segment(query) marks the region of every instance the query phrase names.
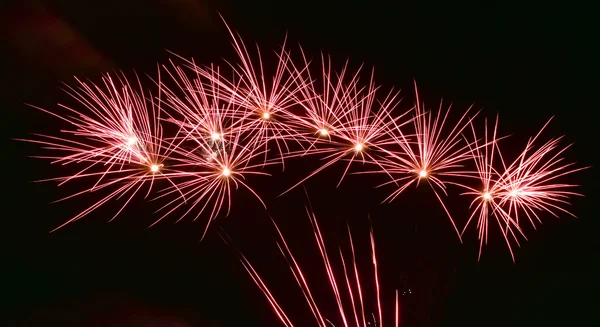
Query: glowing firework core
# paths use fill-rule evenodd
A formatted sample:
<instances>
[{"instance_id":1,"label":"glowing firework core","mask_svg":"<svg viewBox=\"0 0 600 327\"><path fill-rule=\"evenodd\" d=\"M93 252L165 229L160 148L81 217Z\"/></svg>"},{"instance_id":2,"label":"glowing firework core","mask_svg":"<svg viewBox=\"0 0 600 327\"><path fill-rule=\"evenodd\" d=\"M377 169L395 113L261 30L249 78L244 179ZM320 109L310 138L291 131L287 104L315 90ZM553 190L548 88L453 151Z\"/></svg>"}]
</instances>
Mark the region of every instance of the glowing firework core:
<instances>
[{"instance_id":1,"label":"glowing firework core","mask_svg":"<svg viewBox=\"0 0 600 327\"><path fill-rule=\"evenodd\" d=\"M427 177L428 174L427 171L423 170L421 170L419 174L421 178Z\"/></svg>"},{"instance_id":2,"label":"glowing firework core","mask_svg":"<svg viewBox=\"0 0 600 327\"><path fill-rule=\"evenodd\" d=\"M128 137L127 144L127 145L132 146L135 144L136 144L137 140L135 137L130 137L129 139Z\"/></svg>"},{"instance_id":3,"label":"glowing firework core","mask_svg":"<svg viewBox=\"0 0 600 327\"><path fill-rule=\"evenodd\" d=\"M484 192L483 196L484 200L490 200L492 197L490 193L488 192Z\"/></svg>"},{"instance_id":4,"label":"glowing firework core","mask_svg":"<svg viewBox=\"0 0 600 327\"><path fill-rule=\"evenodd\" d=\"M359 143L358 142L355 146L355 150L357 151L361 151L363 148L364 147L363 144Z\"/></svg>"},{"instance_id":5,"label":"glowing firework core","mask_svg":"<svg viewBox=\"0 0 600 327\"><path fill-rule=\"evenodd\" d=\"M226 177L230 175L231 173L230 169L226 168L225 168L222 173L222 175Z\"/></svg>"},{"instance_id":6,"label":"glowing firework core","mask_svg":"<svg viewBox=\"0 0 600 327\"><path fill-rule=\"evenodd\" d=\"M158 172L160 167L158 166L160 165L153 164L152 166L151 164L150 170L153 172Z\"/></svg>"},{"instance_id":7,"label":"glowing firework core","mask_svg":"<svg viewBox=\"0 0 600 327\"><path fill-rule=\"evenodd\" d=\"M325 136L329 134L327 130L323 128L324 129L320 129L319 131L322 136Z\"/></svg>"},{"instance_id":8,"label":"glowing firework core","mask_svg":"<svg viewBox=\"0 0 600 327\"><path fill-rule=\"evenodd\" d=\"M270 113L266 112L264 112L262 116L264 120L265 119L270 119Z\"/></svg>"},{"instance_id":9,"label":"glowing firework core","mask_svg":"<svg viewBox=\"0 0 600 327\"><path fill-rule=\"evenodd\" d=\"M221 137L221 135L219 133L215 132L214 131L211 135L211 139L214 141L216 141L220 139Z\"/></svg>"}]
</instances>

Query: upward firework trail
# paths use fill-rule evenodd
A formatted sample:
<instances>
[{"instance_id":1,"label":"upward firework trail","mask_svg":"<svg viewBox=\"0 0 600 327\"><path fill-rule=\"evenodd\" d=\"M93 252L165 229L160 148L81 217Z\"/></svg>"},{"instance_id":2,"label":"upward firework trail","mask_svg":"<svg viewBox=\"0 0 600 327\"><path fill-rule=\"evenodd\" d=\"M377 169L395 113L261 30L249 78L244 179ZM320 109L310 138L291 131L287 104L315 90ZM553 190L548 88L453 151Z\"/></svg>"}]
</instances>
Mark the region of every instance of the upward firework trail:
<instances>
[{"instance_id":1,"label":"upward firework trail","mask_svg":"<svg viewBox=\"0 0 600 327\"><path fill-rule=\"evenodd\" d=\"M164 163L166 157L176 149L177 145L164 140L162 127L159 122L161 110L152 99L145 96L138 78L139 90L134 89L124 76L118 77L116 81L108 74L103 79L103 85L89 84L78 80L79 88L69 87L67 92L81 104L77 109L61 105L71 115L64 115L35 107L70 124L73 129L61 131L67 136L59 137L36 134L41 140L23 140L41 144L47 149L60 152L64 154L41 157L52 159L52 163L84 166L76 173L69 176L50 179L45 181L59 181L61 185L73 180L95 178L96 182L89 188L60 200L61 201L80 195L111 188L111 192L100 200L57 228L57 229L83 217L112 199L126 198L125 202L115 215L113 220L141 189L147 183L149 187L146 196L150 193L155 180L160 177L170 181L173 175L165 172L169 170Z\"/></svg>"},{"instance_id":2,"label":"upward firework trail","mask_svg":"<svg viewBox=\"0 0 600 327\"><path fill-rule=\"evenodd\" d=\"M378 276L378 263L376 259L374 234L371 228L370 233L371 257L374 276L372 294L376 300L369 304L369 297L365 290L364 281L359 270L359 266L355 257L354 242L349 227L348 232L351 251L350 262L339 247L341 271L336 269L329 255L325 242L314 213L307 208L307 213L313 228L314 239L318 246L323 267L336 302L340 322L338 326L351 327L384 326L380 284ZM326 318L318 299L314 295L314 290L310 288L305 275L300 265L292 253L283 235L274 222L279 238L278 247L288 262L290 269L303 293L305 299L318 326L323 327L335 326L333 322ZM250 262L243 254L239 253L240 260L255 283L259 287L284 326L289 327L295 326L276 298ZM396 290L395 305L394 327L399 327L399 305L398 294ZM374 309L375 313L371 315L369 307Z\"/></svg>"}]
</instances>

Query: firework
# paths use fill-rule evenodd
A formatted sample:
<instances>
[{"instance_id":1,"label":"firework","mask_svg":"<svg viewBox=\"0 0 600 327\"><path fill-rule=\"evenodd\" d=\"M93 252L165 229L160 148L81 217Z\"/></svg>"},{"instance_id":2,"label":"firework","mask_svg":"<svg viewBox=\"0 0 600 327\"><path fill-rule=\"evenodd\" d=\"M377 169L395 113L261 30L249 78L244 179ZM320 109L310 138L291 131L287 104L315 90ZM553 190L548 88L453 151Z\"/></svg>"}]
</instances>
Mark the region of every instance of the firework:
<instances>
[{"instance_id":1,"label":"firework","mask_svg":"<svg viewBox=\"0 0 600 327\"><path fill-rule=\"evenodd\" d=\"M392 177L392 180L381 185L395 184L398 188L383 201L392 201L413 184L418 185L422 182L427 182L448 216L460 239L460 233L440 194L447 195L447 184L460 184L454 179L464 177L471 178L474 174L464 167L463 163L471 159L470 144L467 144L461 136L463 131L475 117L466 118L471 109L467 109L459 120L449 129L445 129L450 108L444 112L442 101L436 115L432 110L426 112L424 105L420 103L417 89L415 83L415 92L416 98L415 111L412 123L414 134L408 134L397 124L392 125L388 134L389 140L383 148L384 153L377 163L379 169L370 171L358 172L358 174L384 173ZM398 150L390 150L391 146Z\"/></svg>"},{"instance_id":2,"label":"firework","mask_svg":"<svg viewBox=\"0 0 600 327\"><path fill-rule=\"evenodd\" d=\"M67 114L37 108L62 120L71 126L60 136L36 135L34 142L55 153L42 157L64 166L76 166L76 173L50 180L61 184L84 179L90 186L59 201L89 193L104 193L99 200L60 227L83 217L111 200L125 200L113 220L138 193L147 189L145 197L157 190L156 200L167 200L158 210L162 215L153 225L177 211L183 212L178 221L189 215L208 217L205 233L213 220L222 213L230 214L234 189L245 188L264 203L245 178L254 175L269 176L264 167L284 162L288 159L320 156L322 161L318 168L283 193L288 192L325 169L341 161L346 164L337 185L339 186L356 161L375 165L352 173L359 174L387 174L391 180L379 186L394 184L396 188L384 201L393 201L411 185L428 184L460 237L476 216L478 221L480 249L487 240L489 219L497 220L512 255L511 242L523 235L522 221L527 220L535 227L544 211L556 216L562 213L574 215L565 208L569 198L580 194L570 191L574 185L556 182L559 178L582 169L564 162L562 155L568 147L560 147L560 137L535 145L543 129L528 142L524 151L507 166L498 147L497 122L492 136L488 136L487 121L483 141L476 136L470 107L455 123L449 123L450 108L445 109L442 102L437 110L426 110L415 87L416 106L398 114L399 92L392 90L382 96L372 70L367 84L361 82L362 66L351 73L348 60L337 72L328 56L321 54L318 73L311 72L311 62L300 47L302 60L294 64L285 39L280 50L275 52L273 68L264 65L261 50L249 51L242 39L226 25L237 57L237 63L227 62L223 69L216 65L199 66L192 60L160 67L157 84L159 95L145 94L139 78L135 87L122 75L114 79L107 74L98 85L77 80L79 85L65 90L79 102L77 107L61 106ZM444 202L451 184L467 189L466 194L473 196L472 213L461 233ZM470 124L475 141L469 141L462 133ZM164 70L172 83L162 81L160 75ZM482 187L473 187L466 183L478 179ZM154 185L157 179L164 180L159 191ZM474 162L474 170L464 166Z\"/></svg>"},{"instance_id":3,"label":"firework","mask_svg":"<svg viewBox=\"0 0 600 327\"><path fill-rule=\"evenodd\" d=\"M291 74L288 66L290 62L290 55L286 48L285 39L279 52L275 52L277 62L274 73L270 77L264 66L260 49L257 44L257 61L252 58L248 49L240 36L232 31L229 26L225 23L231 37L233 47L239 59L237 64L227 62L232 71L232 78L226 78L219 70L212 66L202 67L195 65L193 61L185 60L189 68L208 80L210 84L214 84L212 90L218 89L214 96L232 104L243 110L237 112L236 118L240 129L253 133L254 137L259 138L267 151L273 143L277 154L269 157L278 159L284 167L284 154L291 152L287 142L291 141L302 146L303 141L292 124L294 115L291 111L292 107L297 105L296 96L307 83L296 81L302 76L295 74ZM270 161L265 150L264 163Z\"/></svg>"},{"instance_id":4,"label":"firework","mask_svg":"<svg viewBox=\"0 0 600 327\"><path fill-rule=\"evenodd\" d=\"M535 150L534 144L550 121L545 124L537 135L529 140L523 152L510 165L506 165L503 157L498 147L497 128L497 119L490 141L486 122L484 146L477 146L472 150L478 173L482 185L481 190L464 185L469 191L464 193L475 197L471 205L476 204L463 230L464 232L472 220L476 217L480 243L479 259L481 255L483 245L488 241L490 216L495 219L501 230L513 260L515 259L511 241L519 245L518 234L527 239L521 227L519 220L519 213L524 214L535 228L534 219L541 222L538 212L543 211L548 212L557 217L557 210L574 216L571 212L562 207L570 196L582 195L568 190L576 185L555 182L556 179L587 168L572 168L573 163L564 164L564 158L559 157L570 146L559 148L559 142L561 138L551 139ZM493 158L499 158L502 166L498 168Z\"/></svg>"},{"instance_id":5,"label":"firework","mask_svg":"<svg viewBox=\"0 0 600 327\"><path fill-rule=\"evenodd\" d=\"M52 159L54 164L83 166L78 172L69 176L50 179L44 181L60 181L59 185L78 179L96 179L89 188L57 201L62 201L73 197L106 189L113 189L109 194L60 226L55 230L83 217L112 199L126 198L125 202L111 220L115 218L141 189L148 183L147 197L151 191L155 180L159 178L168 180L175 187L171 180L175 174L169 174L164 162L168 155L177 149L177 144L164 141L162 127L159 122L161 110L152 99L151 95L147 98L144 94L138 77L139 89L134 88L124 76L114 79L108 74L103 77L103 85L97 85L76 80L79 84L78 88L68 86L66 92L80 103L77 109L63 105L59 105L71 114L65 115L35 107L70 124L72 129L61 131L67 135L63 137L35 134L41 139L24 141L41 144L47 149L61 153L63 155L37 156L41 158Z\"/></svg>"},{"instance_id":6,"label":"firework","mask_svg":"<svg viewBox=\"0 0 600 327\"><path fill-rule=\"evenodd\" d=\"M360 87L358 78L361 68L347 82L346 78L348 61L336 79L332 73L331 62L322 58L322 85L324 92L320 96L312 85L306 85L302 94L303 98L298 101L305 110L305 118L296 118L304 129L317 134L308 150L299 151L287 155L287 157L302 157L308 154L314 154L324 155L322 159L325 163L286 191L282 195L290 191L318 173L342 160L348 162L338 183L340 185L353 162L360 161L379 162L378 158L370 153L380 150L386 139L386 132L392 124L403 125L397 122L405 117L406 113L393 118L391 112L398 104L397 98L399 93L392 90L387 94L383 101L376 100L376 94L379 88L375 85L373 71L368 87ZM310 80L310 73L306 70ZM318 143L317 147L313 146Z\"/></svg>"},{"instance_id":7,"label":"firework","mask_svg":"<svg viewBox=\"0 0 600 327\"><path fill-rule=\"evenodd\" d=\"M226 138L206 138L202 130L195 128L190 130L186 130L186 134L193 144L192 148L187 149L182 146L173 151L172 157L175 162L171 168L179 172L176 179L176 184L164 189L156 199L160 199L172 195L177 196L158 210L165 212L153 225L187 204L189 208L182 214L178 221L182 219L192 212L197 211L194 220L199 218L204 212L208 212L208 222L202 238L206 233L211 222L227 207L227 216L230 212L232 201L232 190L237 189L241 186L249 191L265 206L259 195L244 181L247 176L254 175L271 176L261 170L266 164L258 160L266 151L261 143L257 143L257 139L249 144L241 142L244 132L240 129L234 130L234 134L228 133Z\"/></svg>"},{"instance_id":8,"label":"firework","mask_svg":"<svg viewBox=\"0 0 600 327\"><path fill-rule=\"evenodd\" d=\"M321 261L335 300L339 316L340 326L348 327L353 326L383 326L383 316L381 290L378 274L378 263L376 258L374 234L371 227L370 234L371 259L374 276L372 293L374 293L375 300L370 306L368 302L369 298L365 290L364 279L359 271L359 267L355 254L354 242L349 226L348 231L350 250L350 256L345 256L340 248L339 250L341 269L337 270L330 256L323 236L313 211L307 207L307 213L312 226L314 239L318 247ZM286 259L294 277L303 294L305 299L318 326L323 327L336 326L333 322L326 317L318 300L313 296L314 292L309 285L300 264L296 259L278 226L273 221L279 238L277 244L282 254ZM283 308L249 260L243 254L238 253L242 264L255 283L261 290L283 325L290 327L294 325ZM394 326L399 327L399 308L398 291L395 295L395 307ZM371 306L375 313L369 314Z\"/></svg>"},{"instance_id":9,"label":"firework","mask_svg":"<svg viewBox=\"0 0 600 327\"><path fill-rule=\"evenodd\" d=\"M556 183L556 179L590 167L574 168L575 163L564 163L564 158L559 157L571 146L559 147L562 137L551 139L535 150L534 143L550 122L550 119L542 128L539 133L528 141L526 147L516 160L508 167L504 166L504 173L499 180L503 187L503 193L499 205L504 206L509 205L508 213L515 216L515 220L519 223L519 212L523 212L535 229L534 217L538 222L542 222L536 211L545 211L558 218L557 212L563 212L574 217L574 214L562 207L562 205L568 204L567 199L571 196L582 196L582 194L567 190L579 186L572 184Z\"/></svg>"},{"instance_id":10,"label":"firework","mask_svg":"<svg viewBox=\"0 0 600 327\"><path fill-rule=\"evenodd\" d=\"M209 79L204 79L196 73L195 78L190 79L182 68L172 63L172 70L165 66L163 68L175 83L175 88L169 88L164 82L161 86L165 94L165 106L171 109L164 112L170 117L168 121L175 124L187 132L183 135L184 139L198 136L210 141L215 145L220 142L226 142L230 136L246 129L242 124L245 110L234 103L221 94L220 83L216 83L219 71L217 67L213 71L216 75ZM246 133L252 136L254 133Z\"/></svg>"}]
</instances>

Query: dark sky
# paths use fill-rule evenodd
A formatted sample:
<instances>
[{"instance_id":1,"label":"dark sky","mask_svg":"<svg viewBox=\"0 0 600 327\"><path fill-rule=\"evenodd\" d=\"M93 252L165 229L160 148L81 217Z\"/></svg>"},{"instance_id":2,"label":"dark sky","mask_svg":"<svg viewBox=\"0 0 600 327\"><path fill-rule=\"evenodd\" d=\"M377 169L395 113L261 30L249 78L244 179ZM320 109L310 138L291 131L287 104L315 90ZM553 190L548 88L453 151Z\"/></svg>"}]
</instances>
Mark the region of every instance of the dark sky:
<instances>
[{"instance_id":1,"label":"dark sky","mask_svg":"<svg viewBox=\"0 0 600 327\"><path fill-rule=\"evenodd\" d=\"M94 80L105 71L156 72L156 64L170 59L169 50L202 63L234 58L227 31L217 12L249 42L258 42L265 52L280 45L286 33L291 46L299 43L314 57L324 50L340 63L349 57L354 65L374 66L378 83L402 89L408 106L412 101L412 83L415 78L425 102L436 105L441 98L453 103L458 112L472 104L488 117L500 113L501 132L511 135L507 152L515 152L554 114L547 136L565 135L565 144L575 142L565 157L584 166L597 164L597 101L593 101L598 57L593 46L597 30L591 8L508 5L462 5L390 1L388 5L321 1L288 2L171 0L126 1L24 1L2 8L3 80L4 114L2 131L5 142L2 244L2 326L278 326L278 321L231 251L216 235L216 228L199 244L203 221L164 222L150 229L152 205L130 206L117 220L106 224L113 211L103 209L57 232L47 233L93 201L89 198L57 204L48 203L69 194L69 186L30 182L59 175L61 170L40 159L26 158L37 153L37 146L8 140L38 132L55 132L55 121L24 103L55 109L55 103L68 100L59 89L59 81L72 82L73 75ZM413 293L402 297L403 326L507 325L516 326L598 325L598 238L596 174L593 168L573 176L568 182L584 184L579 190L587 196L573 200L572 210L579 218L544 216L544 224L535 231L527 225L528 240L517 251L514 265L499 235L495 235L478 263L476 233L468 234L462 246L432 194L422 189L412 189L392 204L378 205L390 189L370 190L381 180L352 177L334 189L342 170L334 168L306 184L316 212L332 242L343 238L347 220L362 247L368 247L367 215L371 214L376 234L385 300L391 304L395 288ZM244 192L236 196L232 215L219 221L243 252L252 259L278 291L283 305L299 318L298 326L310 326L306 309L284 262L278 255L266 211ZM254 180L256 188L314 276L325 278L311 267L317 259L304 209L306 202L301 189L276 200L277 195L310 171L310 165L295 161L264 184ZM466 214L463 198L450 207Z\"/></svg>"}]
</instances>

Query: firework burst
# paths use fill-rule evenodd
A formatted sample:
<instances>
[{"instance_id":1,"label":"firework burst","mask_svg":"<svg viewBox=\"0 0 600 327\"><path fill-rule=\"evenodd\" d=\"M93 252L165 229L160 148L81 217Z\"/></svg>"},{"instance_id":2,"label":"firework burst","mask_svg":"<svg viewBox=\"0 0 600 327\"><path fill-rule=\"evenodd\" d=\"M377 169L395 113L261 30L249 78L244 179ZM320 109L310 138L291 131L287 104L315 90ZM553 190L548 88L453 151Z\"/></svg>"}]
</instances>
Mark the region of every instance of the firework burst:
<instances>
[{"instance_id":1,"label":"firework burst","mask_svg":"<svg viewBox=\"0 0 600 327\"><path fill-rule=\"evenodd\" d=\"M226 142L230 136L238 134L244 130L241 119L245 114L245 110L236 105L231 101L227 101L220 88L220 83L215 82L219 77L219 69L212 70L216 75L209 79L204 79L196 73L195 78L190 79L182 68L172 63L172 70L164 66L163 68L175 83L176 88L169 88L164 82L161 86L165 94L165 105L172 110L164 111L169 117L168 121L187 131L182 139L187 139L198 136L215 144L222 142ZM251 132L246 134L254 136ZM248 141L253 144L253 139Z\"/></svg>"},{"instance_id":2,"label":"firework burst","mask_svg":"<svg viewBox=\"0 0 600 327\"><path fill-rule=\"evenodd\" d=\"M164 198L171 195L177 196L161 207L158 211L166 212L153 225L185 205L189 206L177 221L181 220L193 211L197 211L194 220L199 218L203 213L208 212L208 222L202 238L206 233L210 224L226 207L228 216L232 203L232 191L242 186L249 191L265 206L258 194L244 181L247 176L252 175L271 176L261 170L266 164L257 159L264 155L265 150L260 138L254 138L252 143L241 142L245 133L239 128L233 133L228 133L227 139L206 138L201 129L193 128L188 130L184 128L187 139L194 145L188 148L180 147L174 151L172 157L175 162L172 169L179 172L177 176L177 184L166 188L156 199Z\"/></svg>"},{"instance_id":3,"label":"firework burst","mask_svg":"<svg viewBox=\"0 0 600 327\"><path fill-rule=\"evenodd\" d=\"M339 75L333 76L330 61L326 63L323 57L322 71L323 95L318 95L315 89L307 85L302 99L298 101L305 110L305 118L297 118L305 130L316 132L321 140L313 140L307 150L298 151L287 155L288 158L310 155L324 155L322 159L325 163L286 191L282 195L290 191L318 173L342 160L348 162L338 183L339 187L353 162L358 161L379 163L377 155L371 154L380 150L387 137L386 133L392 124L403 125L400 121L407 113L392 118L391 112L398 104L398 92L390 91L382 101L376 100L376 94L379 88L375 84L372 71L370 82L367 87L360 87L358 78L360 69L351 77L350 81L345 80L348 62L344 67ZM318 143L317 147L313 146Z\"/></svg>"},{"instance_id":4,"label":"firework burst","mask_svg":"<svg viewBox=\"0 0 600 327\"><path fill-rule=\"evenodd\" d=\"M72 129L61 131L67 135L63 137L35 134L41 139L24 141L42 144L45 149L59 152L63 155L37 156L41 158L51 159L53 164L84 166L74 175L44 180L45 181L58 181L60 185L78 179L96 179L91 187L57 201L62 201L80 195L107 189L113 189L109 194L60 226L56 230L85 216L112 199L126 198L125 202L111 220L115 218L141 189L148 183L147 197L156 179L166 179L176 188L171 179L177 173L169 173L164 163L169 154L176 150L177 145L164 140L162 127L160 123L160 109L151 96L145 97L138 77L139 89L134 88L124 76L114 79L108 74L103 77L103 85L97 85L76 80L79 84L78 88L68 86L66 92L79 102L78 109L62 105L70 114L64 115L35 107L60 119L71 125Z\"/></svg>"},{"instance_id":5,"label":"firework burst","mask_svg":"<svg viewBox=\"0 0 600 327\"><path fill-rule=\"evenodd\" d=\"M465 111L462 116L449 130L445 129L450 109L443 111L441 102L436 114L431 111L425 111L424 105L420 103L417 89L415 84L416 103L414 116L412 120L414 130L414 134L408 134L402 130L402 126L394 123L386 135L389 139L382 148L383 154L377 163L379 169L370 171L358 172L357 174L383 173L392 176L392 180L379 186L394 184L398 187L384 201L391 202L410 186L426 181L432 190L448 216L460 239L460 233L440 194L447 195L447 184L458 184L454 179L463 177L472 178L474 173L464 168L463 162L471 159L470 144L463 142L462 133L477 114L470 118L466 118L471 108ZM398 150L389 150L392 146Z\"/></svg>"},{"instance_id":6,"label":"firework burst","mask_svg":"<svg viewBox=\"0 0 600 327\"><path fill-rule=\"evenodd\" d=\"M559 147L559 142L562 137L551 139L536 149L534 144L550 121L545 124L537 135L529 140L524 150L510 165L506 165L505 161L498 147L497 128L497 119L492 136L488 141L488 131L486 122L484 145L476 147L472 150L482 188L478 189L463 185L470 191L463 193L475 197L471 205L475 205L472 213L464 228L463 233L476 216L480 242L479 259L481 255L483 245L488 241L490 216L495 218L501 230L513 260L515 259L511 241L519 245L517 236L520 235L527 240L519 220L519 213L526 216L535 229L535 221L542 223L538 212L548 212L556 217L558 211L574 216L571 212L561 206L568 204L567 199L572 196L580 196L581 194L568 190L578 185L559 183L555 181L559 178L587 168L573 168L574 163L564 163L564 158L559 157L570 147ZM500 160L501 168L495 168L494 156Z\"/></svg>"},{"instance_id":7,"label":"firework burst","mask_svg":"<svg viewBox=\"0 0 600 327\"><path fill-rule=\"evenodd\" d=\"M231 37L233 47L239 59L238 63L227 62L232 71L232 78L228 79L218 70L212 66L202 67L195 65L192 61L186 60L188 66L198 74L217 86L219 91L213 95L242 109L235 117L239 124L238 128L253 133L254 137L260 138L266 150L273 144L276 155L267 157L268 150L264 152L264 161L266 165L270 158L278 158L284 168L284 154L291 152L287 142L293 142L302 146L302 137L296 132L297 128L291 125L294 116L291 112L293 106L297 105L296 94L300 92L302 87L308 84L306 81L298 82L299 75L289 73L290 53L286 49L285 39L280 52L275 52L277 62L274 73L269 77L264 66L260 49L257 44L257 59L253 59L248 49L240 36L232 31L229 26L225 23Z\"/></svg>"}]
</instances>

